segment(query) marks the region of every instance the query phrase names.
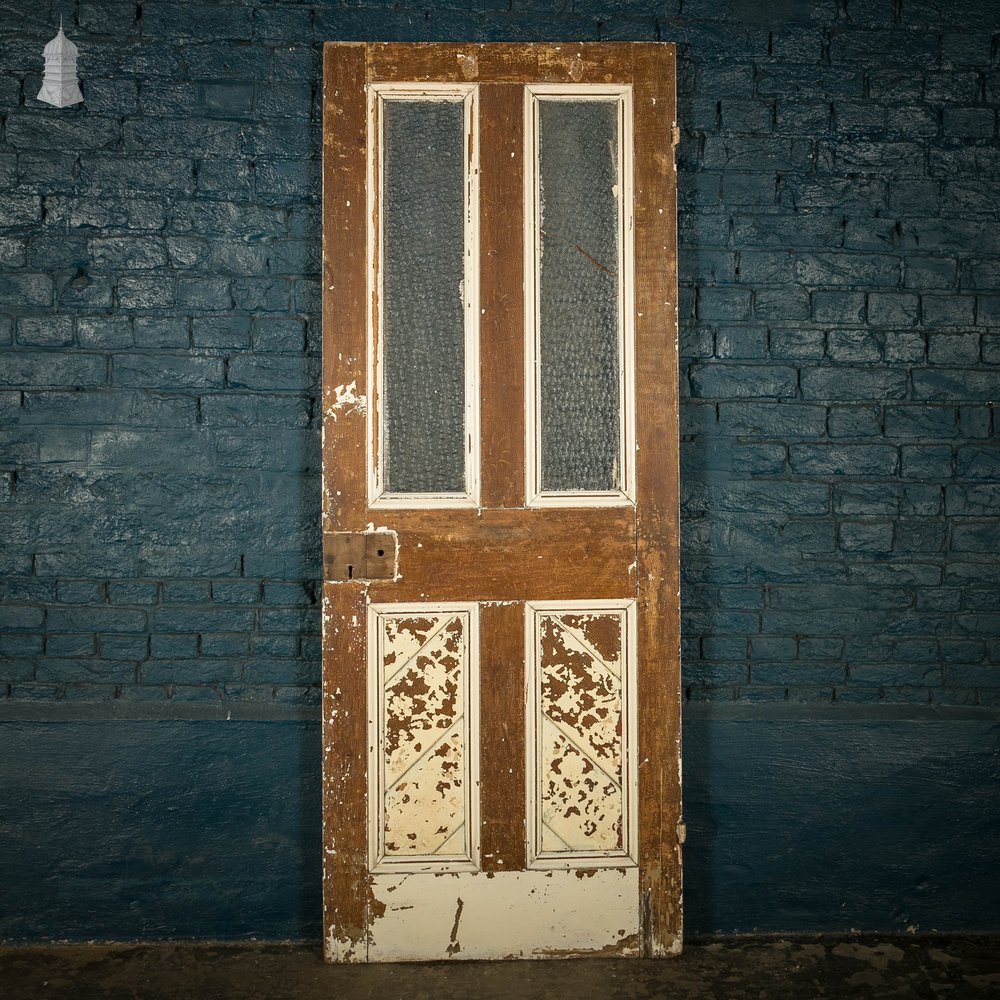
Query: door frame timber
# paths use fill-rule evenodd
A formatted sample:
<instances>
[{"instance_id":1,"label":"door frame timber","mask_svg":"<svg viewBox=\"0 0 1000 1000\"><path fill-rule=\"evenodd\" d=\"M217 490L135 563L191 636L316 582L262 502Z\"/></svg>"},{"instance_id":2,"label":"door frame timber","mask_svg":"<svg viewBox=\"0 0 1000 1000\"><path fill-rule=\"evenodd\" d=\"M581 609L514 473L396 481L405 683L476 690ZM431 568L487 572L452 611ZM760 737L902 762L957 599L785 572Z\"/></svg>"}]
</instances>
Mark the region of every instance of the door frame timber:
<instances>
[{"instance_id":1,"label":"door frame timber","mask_svg":"<svg viewBox=\"0 0 1000 1000\"><path fill-rule=\"evenodd\" d=\"M502 853L506 870L525 868L525 809L511 811L508 803L525 795L524 739L491 719L524 716L522 609L507 602L525 600L522 585L532 577L540 544L555 562L550 586L530 600L566 600L581 596L566 572L586 558L597 530L607 533L628 570L588 563L588 597L620 598L624 583L636 594L636 639L639 952L648 958L678 953L681 942L681 846L678 459L675 46L661 43L501 44L325 43L324 53L323 132L323 438L322 521L326 561L334 532L360 532L368 522L368 447L370 294L368 254L357 243L369 233L367 178L369 83L479 83L479 113L502 124L480 137L479 235L481 256L493 255L492 279L480 283L480 368L495 390L481 395L481 465L479 509L407 510L400 534L399 573L394 581L334 581L323 572L323 855L325 955L331 961L365 961L372 923L380 916L368 869L366 647L368 605L422 600L421 575L436 569L435 601L481 601L481 625L510 637L502 649L482 649L481 670L521 674L494 692L481 691L483 762L481 797L483 871ZM507 189L487 167L503 158L507 184L523 184L523 86L533 84L632 85L634 178L633 189L635 388L635 508L525 508L524 322L522 201L505 204ZM447 525L447 560L421 544L421 532L438 543ZM503 556L491 579L463 577L463 564L482 570ZM492 748L516 765L490 773L485 763ZM397 510L386 509L378 512L394 529ZM531 533L511 528L530 513Z\"/></svg>"}]
</instances>

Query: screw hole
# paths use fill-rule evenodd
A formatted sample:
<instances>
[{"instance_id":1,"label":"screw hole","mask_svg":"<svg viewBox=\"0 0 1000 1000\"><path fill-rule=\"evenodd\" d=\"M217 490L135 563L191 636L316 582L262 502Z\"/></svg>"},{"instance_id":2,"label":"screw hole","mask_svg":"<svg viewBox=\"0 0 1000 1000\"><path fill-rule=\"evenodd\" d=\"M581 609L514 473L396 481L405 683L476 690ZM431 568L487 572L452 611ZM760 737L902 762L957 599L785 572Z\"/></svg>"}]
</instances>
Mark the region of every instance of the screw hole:
<instances>
[{"instance_id":1,"label":"screw hole","mask_svg":"<svg viewBox=\"0 0 1000 1000\"><path fill-rule=\"evenodd\" d=\"M376 554L380 557L384 556L384 550L382 549L378 549Z\"/></svg>"}]
</instances>

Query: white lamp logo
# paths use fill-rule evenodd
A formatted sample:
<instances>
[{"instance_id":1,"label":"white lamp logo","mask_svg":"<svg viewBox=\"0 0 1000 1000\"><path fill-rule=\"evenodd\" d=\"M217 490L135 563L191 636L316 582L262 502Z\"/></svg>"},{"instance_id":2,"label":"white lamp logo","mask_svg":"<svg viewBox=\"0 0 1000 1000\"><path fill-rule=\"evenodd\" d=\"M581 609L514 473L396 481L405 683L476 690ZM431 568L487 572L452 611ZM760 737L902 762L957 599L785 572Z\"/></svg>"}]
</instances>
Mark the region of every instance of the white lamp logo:
<instances>
[{"instance_id":1,"label":"white lamp logo","mask_svg":"<svg viewBox=\"0 0 1000 1000\"><path fill-rule=\"evenodd\" d=\"M59 33L44 48L45 69L42 87L38 95L38 100L59 107L65 107L83 101L76 70L78 53L78 47L64 35L61 18Z\"/></svg>"}]
</instances>

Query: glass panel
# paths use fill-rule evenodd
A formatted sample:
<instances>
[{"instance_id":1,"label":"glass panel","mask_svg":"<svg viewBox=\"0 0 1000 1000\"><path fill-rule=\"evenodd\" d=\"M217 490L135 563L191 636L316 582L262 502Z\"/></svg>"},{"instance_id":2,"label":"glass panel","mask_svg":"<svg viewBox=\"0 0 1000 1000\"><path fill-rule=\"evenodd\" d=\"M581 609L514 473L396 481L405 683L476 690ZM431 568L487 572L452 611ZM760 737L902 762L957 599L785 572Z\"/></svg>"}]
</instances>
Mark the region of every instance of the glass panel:
<instances>
[{"instance_id":1,"label":"glass panel","mask_svg":"<svg viewBox=\"0 0 1000 1000\"><path fill-rule=\"evenodd\" d=\"M390 493L465 492L465 371L463 284L465 269L465 106L459 101L388 100L382 103L382 302L383 348L382 410L383 424L383 488Z\"/></svg>"},{"instance_id":2,"label":"glass panel","mask_svg":"<svg viewBox=\"0 0 1000 1000\"><path fill-rule=\"evenodd\" d=\"M619 106L617 101L540 99L537 106L539 202L539 412L541 432L540 488L544 491L607 491L619 488L619 245L620 241L619 176Z\"/></svg>"}]
</instances>

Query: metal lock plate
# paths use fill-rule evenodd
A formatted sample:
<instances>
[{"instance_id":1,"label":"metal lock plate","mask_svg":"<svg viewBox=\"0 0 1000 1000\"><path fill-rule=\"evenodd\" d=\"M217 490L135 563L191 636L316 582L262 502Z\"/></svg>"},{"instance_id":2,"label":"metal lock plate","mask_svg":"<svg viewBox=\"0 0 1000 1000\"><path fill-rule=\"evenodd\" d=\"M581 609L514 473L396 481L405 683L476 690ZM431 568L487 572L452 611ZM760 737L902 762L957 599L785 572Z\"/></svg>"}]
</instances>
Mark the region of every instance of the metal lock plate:
<instances>
[{"instance_id":1,"label":"metal lock plate","mask_svg":"<svg viewBox=\"0 0 1000 1000\"><path fill-rule=\"evenodd\" d=\"M366 532L338 532L327 535L324 551L324 575L326 580L340 582L374 580L393 580L396 574L397 541L395 532L387 531Z\"/></svg>"}]
</instances>

